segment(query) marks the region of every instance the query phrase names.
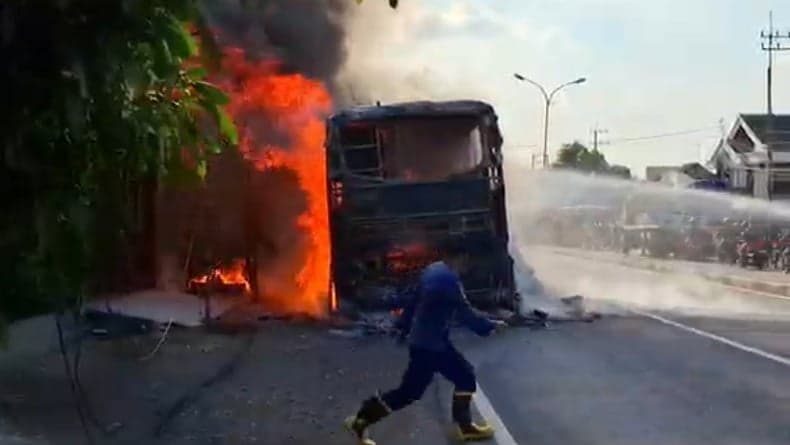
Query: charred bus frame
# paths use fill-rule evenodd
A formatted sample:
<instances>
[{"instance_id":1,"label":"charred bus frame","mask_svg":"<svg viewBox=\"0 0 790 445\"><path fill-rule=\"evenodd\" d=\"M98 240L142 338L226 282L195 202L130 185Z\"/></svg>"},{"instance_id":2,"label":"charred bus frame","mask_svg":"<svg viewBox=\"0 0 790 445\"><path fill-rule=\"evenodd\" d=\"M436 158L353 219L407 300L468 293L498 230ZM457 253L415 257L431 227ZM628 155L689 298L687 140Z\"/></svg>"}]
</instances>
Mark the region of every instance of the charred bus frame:
<instances>
[{"instance_id":1,"label":"charred bus frame","mask_svg":"<svg viewBox=\"0 0 790 445\"><path fill-rule=\"evenodd\" d=\"M503 172L502 139L493 107L480 101L454 101L450 102L419 102L351 108L331 116L327 122L327 157L333 288L339 298L354 301L360 305L373 307L414 280L414 275L426 264L443 256L442 251L450 243L460 244L469 256L471 267L461 275L470 301L478 307L504 306L513 308L518 300L513 273L513 263L508 251L508 230Z\"/></svg>"}]
</instances>

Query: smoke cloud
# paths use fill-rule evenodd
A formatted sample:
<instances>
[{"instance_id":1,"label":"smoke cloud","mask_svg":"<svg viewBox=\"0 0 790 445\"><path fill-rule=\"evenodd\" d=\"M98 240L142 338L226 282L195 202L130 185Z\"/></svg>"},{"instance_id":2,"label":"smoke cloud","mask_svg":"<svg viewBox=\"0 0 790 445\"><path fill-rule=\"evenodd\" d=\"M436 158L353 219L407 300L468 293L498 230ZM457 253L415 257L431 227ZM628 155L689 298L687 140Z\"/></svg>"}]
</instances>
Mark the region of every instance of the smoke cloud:
<instances>
[{"instance_id":1,"label":"smoke cloud","mask_svg":"<svg viewBox=\"0 0 790 445\"><path fill-rule=\"evenodd\" d=\"M372 1L350 9L344 17L347 34L347 59L337 78L341 94L339 105L384 103L415 100L490 99L493 95L483 84L469 77L463 72L447 71L440 67L433 65L431 60L414 57L416 47L430 44L436 37L457 32L472 25L478 30L480 24L473 20L474 15L463 7L454 6L442 14L427 8L418 1L402 3L394 12L384 1ZM469 63L474 63L472 56Z\"/></svg>"},{"instance_id":2,"label":"smoke cloud","mask_svg":"<svg viewBox=\"0 0 790 445\"><path fill-rule=\"evenodd\" d=\"M418 2L403 3L394 11L385 1L373 1L358 5L349 0L208 0L203 3L211 26L218 31L221 43L243 48L248 56L261 59L275 58L284 62L284 68L323 81L332 94L337 108L358 104L415 100L440 100L466 98L490 99L495 96L478 82L462 73L445 71L427 61L410 58L410 48L431 41L439 36L456 33L471 27L478 31L489 29L492 25L481 21L464 3L443 13L430 10Z\"/></svg>"},{"instance_id":3,"label":"smoke cloud","mask_svg":"<svg viewBox=\"0 0 790 445\"><path fill-rule=\"evenodd\" d=\"M311 78L323 81L331 91L337 94L337 75L347 59L346 38L346 25L353 2L341 0L214 0L204 2L204 9L207 13L210 25L218 31L220 40L223 44L242 48L248 56L258 59L276 59L283 62L285 70L300 73Z\"/></svg>"}]
</instances>

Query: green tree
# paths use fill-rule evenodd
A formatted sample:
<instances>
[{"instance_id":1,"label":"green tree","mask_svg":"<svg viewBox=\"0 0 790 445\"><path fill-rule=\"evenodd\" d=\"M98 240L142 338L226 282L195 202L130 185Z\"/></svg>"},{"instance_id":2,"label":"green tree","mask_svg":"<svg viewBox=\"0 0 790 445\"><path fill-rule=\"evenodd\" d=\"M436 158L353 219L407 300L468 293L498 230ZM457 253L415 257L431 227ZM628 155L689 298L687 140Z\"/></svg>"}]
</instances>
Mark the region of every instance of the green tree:
<instances>
[{"instance_id":1,"label":"green tree","mask_svg":"<svg viewBox=\"0 0 790 445\"><path fill-rule=\"evenodd\" d=\"M575 140L572 144L564 144L559 151L557 157L557 161L554 165L555 168L563 168L579 170L587 172L602 172L607 170L609 166L605 159L604 155L599 151L590 149Z\"/></svg>"},{"instance_id":2,"label":"green tree","mask_svg":"<svg viewBox=\"0 0 790 445\"><path fill-rule=\"evenodd\" d=\"M557 161L553 164L553 168L571 169L583 172L618 177L626 179L631 179L631 173L629 168L621 165L610 165L601 152L595 149L591 150L579 142L575 141L570 144L564 144L559 151L557 155Z\"/></svg>"},{"instance_id":3,"label":"green tree","mask_svg":"<svg viewBox=\"0 0 790 445\"><path fill-rule=\"evenodd\" d=\"M120 247L128 237L135 184L166 178L196 182L205 175L207 157L238 141L235 128L222 107L228 97L206 80L206 59L200 57L199 47L213 48L195 0L75 0L41 1L10 0L0 3L0 84L2 89L0 133L0 248L4 252L0 265L4 296L0 300L0 313L11 319L37 311L62 308L89 293L110 255L124 254ZM194 24L194 33L188 32L187 25Z\"/></svg>"}]
</instances>

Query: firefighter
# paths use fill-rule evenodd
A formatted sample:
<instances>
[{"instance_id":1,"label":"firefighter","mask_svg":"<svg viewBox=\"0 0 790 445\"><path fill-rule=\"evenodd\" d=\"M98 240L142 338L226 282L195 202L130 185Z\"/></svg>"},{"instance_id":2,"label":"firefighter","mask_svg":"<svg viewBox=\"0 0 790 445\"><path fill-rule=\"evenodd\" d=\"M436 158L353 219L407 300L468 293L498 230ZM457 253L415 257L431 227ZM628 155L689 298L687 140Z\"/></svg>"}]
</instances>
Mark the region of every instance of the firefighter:
<instances>
[{"instance_id":1,"label":"firefighter","mask_svg":"<svg viewBox=\"0 0 790 445\"><path fill-rule=\"evenodd\" d=\"M393 412L402 409L421 398L437 372L455 385L452 402L452 416L456 429L457 438L462 441L474 441L490 439L494 433L493 428L486 424L478 425L472 421L471 402L477 386L474 368L451 343L449 333L451 322L455 319L479 335L486 336L506 326L504 322L497 320L490 320L477 312L471 307L465 295L457 271L462 272L466 261L464 253L456 247L446 252L446 262L439 261L429 265L422 271L415 294L408 299L399 322L402 337L409 345L409 361L401 382L397 388L371 397L363 402L357 414L346 418L345 426L362 445L376 445L367 435L367 428Z\"/></svg>"}]
</instances>

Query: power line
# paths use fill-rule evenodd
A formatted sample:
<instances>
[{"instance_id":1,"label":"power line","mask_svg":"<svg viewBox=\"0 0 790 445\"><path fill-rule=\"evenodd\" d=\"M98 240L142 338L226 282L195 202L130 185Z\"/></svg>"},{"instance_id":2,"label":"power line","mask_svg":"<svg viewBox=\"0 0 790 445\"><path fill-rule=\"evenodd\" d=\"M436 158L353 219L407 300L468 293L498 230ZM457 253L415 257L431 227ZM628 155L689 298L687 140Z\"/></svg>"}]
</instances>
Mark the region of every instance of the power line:
<instances>
[{"instance_id":1,"label":"power line","mask_svg":"<svg viewBox=\"0 0 790 445\"><path fill-rule=\"evenodd\" d=\"M625 143L642 141L647 140L660 139L669 137L673 137L686 135L704 132L720 128L717 126L709 126L707 127L671 132L657 134L653 135L625 138L615 139L610 142L615 143Z\"/></svg>"},{"instance_id":2,"label":"power line","mask_svg":"<svg viewBox=\"0 0 790 445\"><path fill-rule=\"evenodd\" d=\"M613 139L606 142L599 141L597 145L608 145L616 143L626 143L657 139L680 136L704 132L714 130L720 130L720 124L717 125L679 131L662 133L652 135ZM507 149L530 148L536 148L537 144L519 144L515 145L507 145ZM596 130L598 135L608 133L608 130L596 129L593 132L595 138Z\"/></svg>"}]
</instances>

